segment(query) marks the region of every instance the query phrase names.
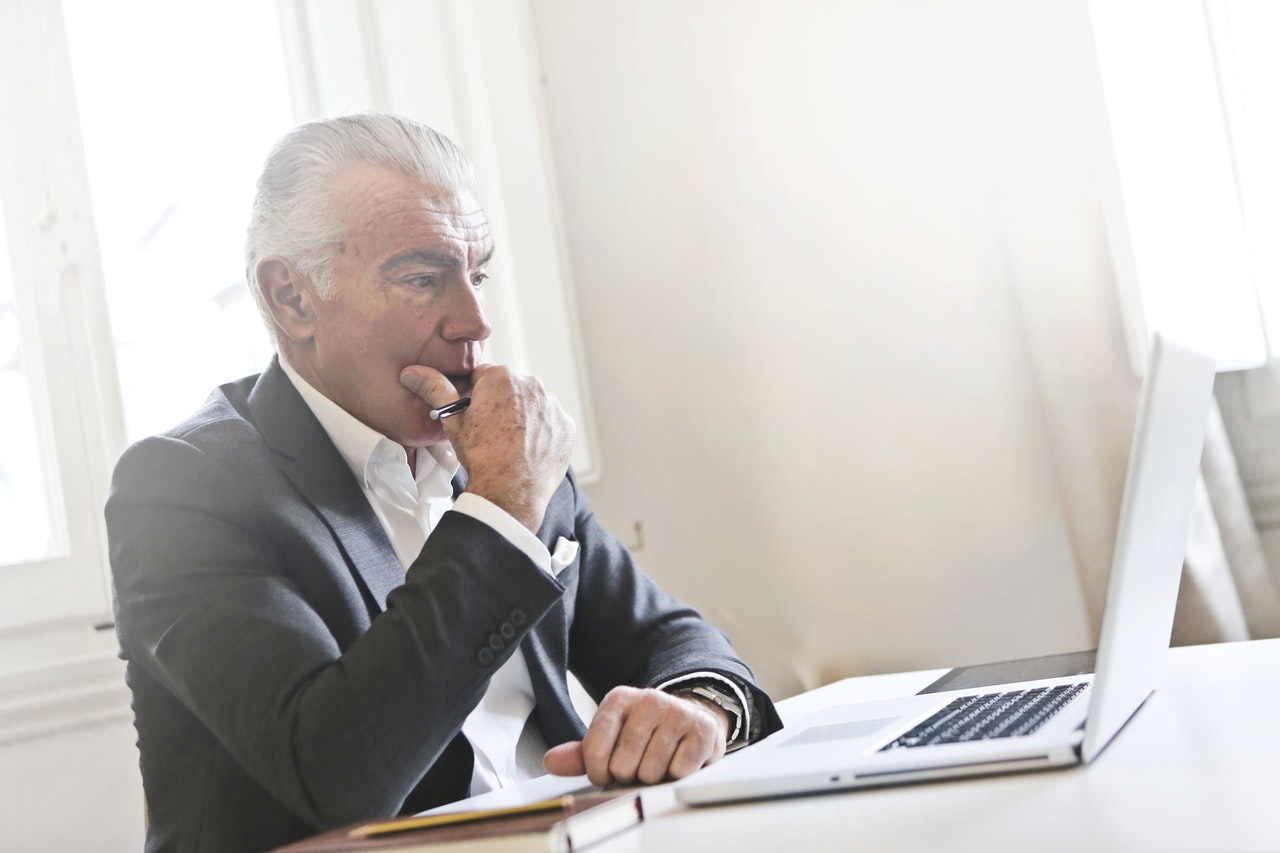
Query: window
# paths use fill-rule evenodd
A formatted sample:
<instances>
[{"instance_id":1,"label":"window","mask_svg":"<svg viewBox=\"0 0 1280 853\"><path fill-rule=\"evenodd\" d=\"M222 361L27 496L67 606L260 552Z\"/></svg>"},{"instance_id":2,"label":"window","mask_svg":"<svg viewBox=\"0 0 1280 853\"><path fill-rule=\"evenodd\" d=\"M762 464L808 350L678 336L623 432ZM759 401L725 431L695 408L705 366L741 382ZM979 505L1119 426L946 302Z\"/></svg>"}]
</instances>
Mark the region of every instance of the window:
<instances>
[{"instance_id":1,"label":"window","mask_svg":"<svg viewBox=\"0 0 1280 853\"><path fill-rule=\"evenodd\" d=\"M1100 164L1100 185L1131 357L1138 372L1142 372L1151 334L1159 329L1216 356L1220 370L1241 370L1265 362L1266 349L1248 243L1241 213L1205 9L1201 0L1091 0L1090 9L1099 75L1106 107L1109 138L1098 150L1107 152Z\"/></svg>"},{"instance_id":2,"label":"window","mask_svg":"<svg viewBox=\"0 0 1280 853\"><path fill-rule=\"evenodd\" d=\"M0 268L0 301L5 305L0 344L4 348L5 444L0 445L0 462L9 492L0 522L0 629L29 625L60 617L100 618L109 609L100 508L106 494L107 448L118 441L111 348L102 305L95 236L89 211L59 11L56 5L0 0L0 175L0 203L4 218L4 261Z\"/></svg>"},{"instance_id":3,"label":"window","mask_svg":"<svg viewBox=\"0 0 1280 853\"><path fill-rule=\"evenodd\" d=\"M1280 566L1280 362L1276 357L1276 345L1280 340L1280 56L1274 47L1280 38L1280 6L1269 0L1207 0L1205 8L1213 40L1239 195L1271 355L1267 366L1219 378L1218 396L1253 516L1274 574Z\"/></svg>"},{"instance_id":4,"label":"window","mask_svg":"<svg viewBox=\"0 0 1280 853\"><path fill-rule=\"evenodd\" d=\"M45 383L24 340L23 324L20 320L13 273L14 263L9 250L4 209L0 205L0 410L6 414L0 421L0 446L6 449L0 459L0 517L6 520L6 534L0 542L0 566L49 558L66 550L65 526L57 497L56 456L47 441L49 414L41 391Z\"/></svg>"},{"instance_id":5,"label":"window","mask_svg":"<svg viewBox=\"0 0 1280 853\"><path fill-rule=\"evenodd\" d=\"M244 279L243 244L256 177L270 147L294 122L275 8L258 0L225 0L194 14L191 7L160 0L63 0L69 50L101 255L127 439L131 442L167 429L198 408L212 388L228 380L262 370L272 352Z\"/></svg>"},{"instance_id":6,"label":"window","mask_svg":"<svg viewBox=\"0 0 1280 853\"><path fill-rule=\"evenodd\" d=\"M1208 0L1206 9L1213 39L1226 120L1243 214L1269 341L1280 341L1280 55L1275 48L1280 35L1280 6L1270 0Z\"/></svg>"},{"instance_id":7,"label":"window","mask_svg":"<svg viewBox=\"0 0 1280 853\"><path fill-rule=\"evenodd\" d=\"M4 121L8 140L21 140L2 153L6 238L0 268L0 403L6 414L0 432L0 593L0 629L36 624L63 616L101 622L110 609L101 508L111 465L126 442L167 428L195 409L215 384L262 369L271 353L243 279L243 235L257 171L271 143L294 122L274 7L247 0L223 3L203 17L155 0L34 4L4 0L0 27L6 31Z\"/></svg>"},{"instance_id":8,"label":"window","mask_svg":"<svg viewBox=\"0 0 1280 853\"><path fill-rule=\"evenodd\" d=\"M525 0L472 4L413 0L227 1L201 10L157 0L0 1L0 246L0 632L66 618L80 625L104 619L110 604L103 510L112 464L128 442L170 427L198 407L213 386L262 369L272 354L243 277L243 243L254 182L271 144L297 120L363 109L386 109L421 119L452 135L473 156L499 244L490 299L497 331L490 357L538 374L562 399L580 427L575 467L588 479L598 470L547 149L538 111L537 69Z\"/></svg>"}]
</instances>

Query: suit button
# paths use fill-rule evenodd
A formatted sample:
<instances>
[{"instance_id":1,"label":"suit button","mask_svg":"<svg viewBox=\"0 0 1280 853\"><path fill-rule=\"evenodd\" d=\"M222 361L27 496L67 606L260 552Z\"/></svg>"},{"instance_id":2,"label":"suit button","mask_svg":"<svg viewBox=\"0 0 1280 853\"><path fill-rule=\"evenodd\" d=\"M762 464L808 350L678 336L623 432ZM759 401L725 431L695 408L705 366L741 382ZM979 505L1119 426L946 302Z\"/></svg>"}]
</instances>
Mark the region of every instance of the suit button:
<instances>
[{"instance_id":1,"label":"suit button","mask_svg":"<svg viewBox=\"0 0 1280 853\"><path fill-rule=\"evenodd\" d=\"M486 667L490 666L495 661L495 654L487 647L483 647L478 651L477 660L480 665Z\"/></svg>"},{"instance_id":2,"label":"suit button","mask_svg":"<svg viewBox=\"0 0 1280 853\"><path fill-rule=\"evenodd\" d=\"M488 640L488 648L495 652L501 651L504 648L505 644L501 636L495 633L489 635Z\"/></svg>"},{"instance_id":3,"label":"suit button","mask_svg":"<svg viewBox=\"0 0 1280 853\"><path fill-rule=\"evenodd\" d=\"M505 640L510 640L514 638L516 634L516 628L509 622L503 622L499 628L499 632Z\"/></svg>"},{"instance_id":4,"label":"suit button","mask_svg":"<svg viewBox=\"0 0 1280 853\"><path fill-rule=\"evenodd\" d=\"M517 627L521 627L527 623L527 615L525 611L517 608L510 612L510 622Z\"/></svg>"}]
</instances>

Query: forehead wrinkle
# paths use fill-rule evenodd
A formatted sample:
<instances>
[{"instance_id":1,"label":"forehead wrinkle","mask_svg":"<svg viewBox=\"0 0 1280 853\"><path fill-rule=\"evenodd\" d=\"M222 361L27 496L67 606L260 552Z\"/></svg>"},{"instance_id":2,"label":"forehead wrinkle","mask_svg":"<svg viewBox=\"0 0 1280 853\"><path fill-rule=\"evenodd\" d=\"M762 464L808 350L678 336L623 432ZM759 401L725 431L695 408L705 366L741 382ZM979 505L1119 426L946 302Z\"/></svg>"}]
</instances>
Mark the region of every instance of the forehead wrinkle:
<instances>
[{"instance_id":1,"label":"forehead wrinkle","mask_svg":"<svg viewBox=\"0 0 1280 853\"><path fill-rule=\"evenodd\" d=\"M464 265L464 259L454 252L417 248L402 252L385 261L378 269L383 276L392 276L400 267L413 266L435 267L453 270L461 269ZM483 267L489 262L495 250L491 242L475 264L476 267Z\"/></svg>"},{"instance_id":2,"label":"forehead wrinkle","mask_svg":"<svg viewBox=\"0 0 1280 853\"><path fill-rule=\"evenodd\" d=\"M379 220L387 217L425 213L454 223L456 227L473 227L487 219L484 209L467 189L460 191L422 184L410 179L398 178L396 173L384 173L352 187L353 206L363 206L370 220Z\"/></svg>"},{"instance_id":3,"label":"forehead wrinkle","mask_svg":"<svg viewBox=\"0 0 1280 853\"><path fill-rule=\"evenodd\" d=\"M449 269L460 269L463 261L456 255L450 252L425 249L413 249L401 253L385 261L380 268L380 272L384 275L393 274L399 267L410 266L442 267Z\"/></svg>"},{"instance_id":4,"label":"forehead wrinkle","mask_svg":"<svg viewBox=\"0 0 1280 853\"><path fill-rule=\"evenodd\" d=\"M344 237L351 238L374 258L380 255L386 259L376 265L378 272L388 279L409 266L431 267L440 270L478 269L488 263L495 249L486 212L471 192L425 185L377 166L354 166L339 177L338 188L348 214Z\"/></svg>"},{"instance_id":5,"label":"forehead wrinkle","mask_svg":"<svg viewBox=\"0 0 1280 853\"><path fill-rule=\"evenodd\" d=\"M459 211L450 207L457 200L418 196L394 191L383 196L369 199L356 226L352 229L356 234L381 233L389 227L399 227L420 230L442 240L456 240L460 242L489 243L489 223L484 209L479 207L473 210Z\"/></svg>"},{"instance_id":6,"label":"forehead wrinkle","mask_svg":"<svg viewBox=\"0 0 1280 853\"><path fill-rule=\"evenodd\" d=\"M425 213L438 218L449 227L466 230L487 226L487 219L483 206L479 205L469 189L459 190L422 183L393 169L369 163L355 162L348 165L337 173L331 188L342 207L350 211L349 228L354 233L379 229L386 221Z\"/></svg>"}]
</instances>

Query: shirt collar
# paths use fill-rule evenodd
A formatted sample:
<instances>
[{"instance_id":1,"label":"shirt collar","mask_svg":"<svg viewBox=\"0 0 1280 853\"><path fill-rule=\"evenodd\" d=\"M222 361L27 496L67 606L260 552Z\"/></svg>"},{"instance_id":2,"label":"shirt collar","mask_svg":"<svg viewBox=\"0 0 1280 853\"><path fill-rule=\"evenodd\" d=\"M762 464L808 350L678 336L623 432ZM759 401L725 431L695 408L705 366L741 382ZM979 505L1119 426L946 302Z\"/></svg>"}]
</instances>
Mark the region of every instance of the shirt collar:
<instances>
[{"instance_id":1,"label":"shirt collar","mask_svg":"<svg viewBox=\"0 0 1280 853\"><path fill-rule=\"evenodd\" d=\"M407 467L407 455L404 448L362 422L308 383L281 355L279 361L284 372L318 421L358 481L366 488L371 486L371 463L393 457ZM416 456L415 482L421 483L438 465L451 481L461 466L449 443L441 443L420 448Z\"/></svg>"}]
</instances>

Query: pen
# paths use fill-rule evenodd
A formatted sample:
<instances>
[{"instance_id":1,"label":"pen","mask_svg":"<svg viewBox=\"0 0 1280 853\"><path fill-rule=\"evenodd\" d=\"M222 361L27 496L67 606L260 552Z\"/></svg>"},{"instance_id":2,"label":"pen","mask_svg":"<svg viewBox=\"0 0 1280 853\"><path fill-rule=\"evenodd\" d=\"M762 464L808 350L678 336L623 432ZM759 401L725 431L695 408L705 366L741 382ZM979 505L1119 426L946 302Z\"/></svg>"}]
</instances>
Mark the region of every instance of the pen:
<instances>
[{"instance_id":1,"label":"pen","mask_svg":"<svg viewBox=\"0 0 1280 853\"><path fill-rule=\"evenodd\" d=\"M461 398L453 403L430 410L428 414L431 420L441 420L460 413L466 410L469 406L471 402L471 396L466 396Z\"/></svg>"}]
</instances>

